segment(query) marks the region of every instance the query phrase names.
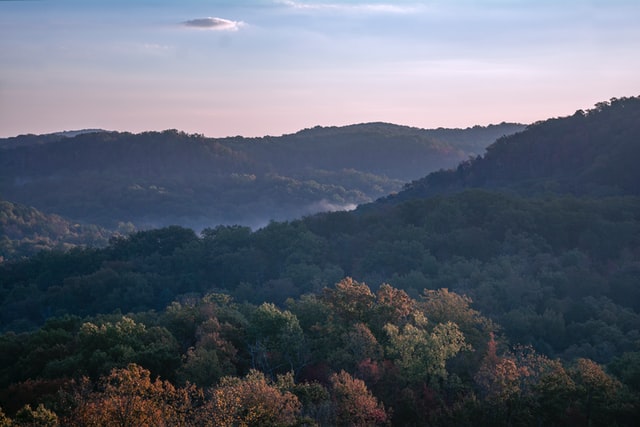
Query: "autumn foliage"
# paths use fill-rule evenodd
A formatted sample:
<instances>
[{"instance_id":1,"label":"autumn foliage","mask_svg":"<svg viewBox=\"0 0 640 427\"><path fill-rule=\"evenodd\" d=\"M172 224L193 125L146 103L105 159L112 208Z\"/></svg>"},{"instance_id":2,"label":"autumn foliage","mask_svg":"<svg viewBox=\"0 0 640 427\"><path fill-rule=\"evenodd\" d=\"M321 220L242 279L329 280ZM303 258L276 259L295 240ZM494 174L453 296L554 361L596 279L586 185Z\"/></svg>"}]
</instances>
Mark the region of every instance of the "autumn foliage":
<instances>
[{"instance_id":1,"label":"autumn foliage","mask_svg":"<svg viewBox=\"0 0 640 427\"><path fill-rule=\"evenodd\" d=\"M605 426L612 418L620 425L632 425L640 405L636 394L593 361L582 357L569 364L542 355L529 346L509 346L495 324L471 308L472 300L444 289L427 291L417 300L385 283L375 294L366 284L348 278L320 294L287 301L287 310L269 302L258 306L236 304L228 296L217 294L172 303L162 314L148 313L146 317L114 316L82 320L70 318L55 320L35 334L3 338L4 361L25 348L24 372L0 369L0 379L28 377L14 383L0 395L6 415L0 412L0 426L143 427L169 427L334 426L357 427L397 425L453 426L576 425Z\"/></svg>"},{"instance_id":2,"label":"autumn foliage","mask_svg":"<svg viewBox=\"0 0 640 427\"><path fill-rule=\"evenodd\" d=\"M290 392L280 390L260 372L252 370L243 378L228 377L223 378L219 386L214 389L211 400L208 405L210 418L213 425L224 427L247 426L291 426L296 424L297 416L300 412L301 406L297 397Z\"/></svg>"}]
</instances>

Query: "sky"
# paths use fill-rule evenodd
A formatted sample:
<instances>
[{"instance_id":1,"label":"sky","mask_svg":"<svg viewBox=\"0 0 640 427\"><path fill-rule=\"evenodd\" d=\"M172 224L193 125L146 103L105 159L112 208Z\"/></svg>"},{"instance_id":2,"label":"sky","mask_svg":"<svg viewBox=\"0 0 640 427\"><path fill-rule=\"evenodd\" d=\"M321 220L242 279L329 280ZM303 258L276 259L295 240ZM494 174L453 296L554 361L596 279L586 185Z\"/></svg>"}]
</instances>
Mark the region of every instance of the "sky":
<instances>
[{"instance_id":1,"label":"sky","mask_svg":"<svg viewBox=\"0 0 640 427\"><path fill-rule=\"evenodd\" d=\"M280 135L319 125L331 126L380 121L425 128L470 126L504 122L530 123L552 117L566 116L613 97L640 96L640 0L451 0L415 1L395 0L242 0L224 1L188 0L0 0L0 137L91 128L136 132L172 129L214 137Z\"/></svg>"}]
</instances>

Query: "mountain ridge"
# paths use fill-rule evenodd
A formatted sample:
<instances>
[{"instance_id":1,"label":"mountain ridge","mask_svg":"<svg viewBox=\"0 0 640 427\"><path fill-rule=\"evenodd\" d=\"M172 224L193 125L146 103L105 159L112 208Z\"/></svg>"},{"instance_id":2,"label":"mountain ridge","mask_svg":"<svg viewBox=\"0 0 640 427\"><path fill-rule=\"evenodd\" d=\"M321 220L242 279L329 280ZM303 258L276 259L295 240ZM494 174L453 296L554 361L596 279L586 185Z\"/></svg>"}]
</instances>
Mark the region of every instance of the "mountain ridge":
<instances>
[{"instance_id":1,"label":"mountain ridge","mask_svg":"<svg viewBox=\"0 0 640 427\"><path fill-rule=\"evenodd\" d=\"M392 203L413 198L423 198L438 194L454 193L471 188L497 189L525 194L542 193L551 191L585 195L607 194L611 195L640 194L640 170L633 166L640 158L640 97L625 97L599 103L591 110L579 110L570 116L550 119L529 125L525 130L501 138L489 146L483 156L477 156L461 163L455 169L441 170L430 174L405 186L404 190L381 200Z\"/></svg>"},{"instance_id":2,"label":"mountain ridge","mask_svg":"<svg viewBox=\"0 0 640 427\"><path fill-rule=\"evenodd\" d=\"M522 125L506 124L449 131L438 129L438 140L421 129L377 123L331 128L317 128L279 137L244 138L240 137L212 138L171 130L135 134L116 132L85 132L72 137L49 135L0 140L3 154L0 158L0 194L3 198L77 221L115 228L118 222L132 222L141 228L175 224L198 228L225 223L238 223L255 226L274 220L286 220L317 212L319 206L349 206L368 202L401 188L403 183L422 176L429 171L454 165L506 133L521 129Z\"/></svg>"}]
</instances>

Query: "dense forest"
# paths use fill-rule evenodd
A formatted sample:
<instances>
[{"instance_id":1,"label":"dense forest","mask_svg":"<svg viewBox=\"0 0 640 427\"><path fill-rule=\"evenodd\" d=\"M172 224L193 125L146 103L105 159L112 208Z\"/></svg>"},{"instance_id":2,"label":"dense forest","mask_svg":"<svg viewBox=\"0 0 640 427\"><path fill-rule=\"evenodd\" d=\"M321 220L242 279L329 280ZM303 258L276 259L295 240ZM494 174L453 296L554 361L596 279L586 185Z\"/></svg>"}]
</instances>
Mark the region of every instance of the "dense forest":
<instances>
[{"instance_id":1,"label":"dense forest","mask_svg":"<svg viewBox=\"0 0 640 427\"><path fill-rule=\"evenodd\" d=\"M79 246L105 246L110 238L117 233L92 225L73 223L55 214L45 214L34 208L6 201L0 200L0 264L5 260L16 259L29 256L43 250L54 249L64 250ZM121 223L116 232L122 234L128 234L127 232L135 231L133 224L125 224Z\"/></svg>"},{"instance_id":2,"label":"dense forest","mask_svg":"<svg viewBox=\"0 0 640 427\"><path fill-rule=\"evenodd\" d=\"M470 299L446 290L426 290L417 300L385 283L374 293L367 285L347 278L317 294L287 300L282 308L268 302L257 305L234 303L228 295L208 294L203 297L184 297L158 312L88 317L65 316L51 319L35 333L2 336L2 367L0 371L0 399L17 425L95 425L284 426L303 425L344 426L423 425L626 425L633 425L638 410L637 355L628 353L609 364L616 377L591 360L581 357L568 364L545 356L529 346L507 347L504 341L493 337L498 326L469 306Z\"/></svg>"},{"instance_id":3,"label":"dense forest","mask_svg":"<svg viewBox=\"0 0 640 427\"><path fill-rule=\"evenodd\" d=\"M404 191L350 211L321 213L254 229L241 225L221 225L198 231L176 225L112 237L106 246L47 251L0 265L0 393L1 419L20 425L121 425L494 426L635 426L640 416L640 200L632 164L640 160L640 98L623 98L601 103L591 110L530 125L525 131L499 139L481 156L464 161L455 169L435 172L406 186Z\"/></svg>"},{"instance_id":4,"label":"dense forest","mask_svg":"<svg viewBox=\"0 0 640 427\"><path fill-rule=\"evenodd\" d=\"M454 170L443 170L411 183L403 192L403 198L421 197L468 188L506 188L524 194L537 194L547 192L557 192L590 195L640 194L640 172L635 163L640 156L638 137L640 122L640 97L615 99L596 104L595 108L589 111L577 110L573 116L548 120L529 126L526 132L504 136L491 145L484 156L478 156L462 163Z\"/></svg>"},{"instance_id":5,"label":"dense forest","mask_svg":"<svg viewBox=\"0 0 640 427\"><path fill-rule=\"evenodd\" d=\"M443 129L427 130L380 123L372 123L343 127L315 128L279 137L247 138L237 137L216 139L174 131L148 132L137 134L97 131L36 136L30 135L0 140L0 194L5 200L33 207L47 214L57 214L71 221L117 229L119 223L132 223L140 229L178 224L199 230L221 224L241 224L256 228L274 220L292 219L317 212L352 208L399 190L404 183L437 169L451 167L470 156L479 154L498 137L522 130L523 125L505 124L464 129Z\"/></svg>"}]
</instances>

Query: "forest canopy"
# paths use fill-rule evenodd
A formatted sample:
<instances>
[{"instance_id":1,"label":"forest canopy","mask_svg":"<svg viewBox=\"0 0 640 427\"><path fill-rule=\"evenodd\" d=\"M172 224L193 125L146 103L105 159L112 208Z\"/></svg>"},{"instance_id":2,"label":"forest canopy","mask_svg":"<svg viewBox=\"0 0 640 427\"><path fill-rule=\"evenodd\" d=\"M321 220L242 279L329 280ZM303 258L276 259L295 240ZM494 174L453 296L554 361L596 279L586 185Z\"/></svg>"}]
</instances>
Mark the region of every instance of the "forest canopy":
<instances>
[{"instance_id":1,"label":"forest canopy","mask_svg":"<svg viewBox=\"0 0 640 427\"><path fill-rule=\"evenodd\" d=\"M464 161L456 169L437 171L407 186L404 191L350 211L322 213L254 228L243 225L220 225L197 230L177 225L112 236L106 246L50 250L0 265L0 422L76 425L112 425L116 417L136 426L150 424L149 415L169 425L514 426L551 425L634 426L640 414L640 208L635 163L640 161L640 99L625 98L599 104L592 110L531 125L521 133L498 139L484 155ZM332 129L309 129L302 136Z\"/></svg>"},{"instance_id":2,"label":"forest canopy","mask_svg":"<svg viewBox=\"0 0 640 427\"><path fill-rule=\"evenodd\" d=\"M56 214L82 224L96 224L115 231L120 223L131 223L139 229L154 228L177 224L199 230L221 224L239 224L258 228L273 220L287 220L318 212L349 209L399 190L404 183L436 169L454 167L459 161L480 153L498 137L522 130L525 126L506 123L484 127L427 130L381 123L370 123L343 127L315 128L279 137L247 138L212 138L171 130L136 134L101 131L81 133L77 135L28 135L0 140L0 194L5 200L33 207L47 214Z\"/></svg>"}]
</instances>

